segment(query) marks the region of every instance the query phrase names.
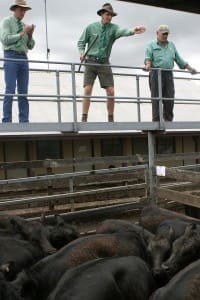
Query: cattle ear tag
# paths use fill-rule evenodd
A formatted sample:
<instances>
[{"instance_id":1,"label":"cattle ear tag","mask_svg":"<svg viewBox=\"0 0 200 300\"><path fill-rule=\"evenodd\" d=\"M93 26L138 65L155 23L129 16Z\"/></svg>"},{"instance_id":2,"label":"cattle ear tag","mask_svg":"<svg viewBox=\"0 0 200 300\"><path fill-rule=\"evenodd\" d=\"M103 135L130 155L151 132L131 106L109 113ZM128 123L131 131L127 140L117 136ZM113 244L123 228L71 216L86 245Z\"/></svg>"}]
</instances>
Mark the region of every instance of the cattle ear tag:
<instances>
[{"instance_id":1,"label":"cattle ear tag","mask_svg":"<svg viewBox=\"0 0 200 300\"><path fill-rule=\"evenodd\" d=\"M10 272L10 264L8 263L4 263L6 264L2 264L0 267L0 270L4 272L8 272L6 273Z\"/></svg>"}]
</instances>

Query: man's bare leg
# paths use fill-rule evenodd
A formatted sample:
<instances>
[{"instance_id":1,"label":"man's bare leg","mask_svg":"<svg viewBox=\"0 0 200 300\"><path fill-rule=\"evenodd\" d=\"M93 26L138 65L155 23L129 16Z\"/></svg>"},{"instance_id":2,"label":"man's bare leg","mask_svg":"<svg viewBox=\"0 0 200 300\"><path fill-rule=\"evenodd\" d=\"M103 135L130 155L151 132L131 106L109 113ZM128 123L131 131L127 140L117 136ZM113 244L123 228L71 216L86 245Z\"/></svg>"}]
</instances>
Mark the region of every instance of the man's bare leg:
<instances>
[{"instance_id":1,"label":"man's bare leg","mask_svg":"<svg viewBox=\"0 0 200 300\"><path fill-rule=\"evenodd\" d=\"M114 122L114 87L108 87L107 86L106 91L108 97L113 97L113 99L109 98L107 100L107 106L108 118L108 122Z\"/></svg>"},{"instance_id":2,"label":"man's bare leg","mask_svg":"<svg viewBox=\"0 0 200 300\"><path fill-rule=\"evenodd\" d=\"M87 122L88 113L90 105L90 99L92 92L93 87L92 85L88 85L84 87L84 96L89 98L83 98L82 103L82 120L80 121L84 122Z\"/></svg>"}]
</instances>

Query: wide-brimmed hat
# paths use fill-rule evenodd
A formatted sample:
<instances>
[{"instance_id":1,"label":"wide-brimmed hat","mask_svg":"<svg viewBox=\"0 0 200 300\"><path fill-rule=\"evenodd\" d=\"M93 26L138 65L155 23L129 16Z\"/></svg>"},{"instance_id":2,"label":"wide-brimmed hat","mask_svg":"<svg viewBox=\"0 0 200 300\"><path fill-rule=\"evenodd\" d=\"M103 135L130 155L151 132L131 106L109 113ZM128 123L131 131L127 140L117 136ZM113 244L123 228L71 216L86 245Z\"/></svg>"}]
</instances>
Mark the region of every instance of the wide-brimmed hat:
<instances>
[{"instance_id":1,"label":"wide-brimmed hat","mask_svg":"<svg viewBox=\"0 0 200 300\"><path fill-rule=\"evenodd\" d=\"M169 33L170 32L169 27L168 25L160 25L157 30L158 31L162 33Z\"/></svg>"},{"instance_id":2,"label":"wide-brimmed hat","mask_svg":"<svg viewBox=\"0 0 200 300\"><path fill-rule=\"evenodd\" d=\"M15 0L15 3L14 4L10 6L10 9L12 12L15 8L20 7L27 9L25 10L30 10L31 8L32 7L28 6L25 0Z\"/></svg>"},{"instance_id":3,"label":"wide-brimmed hat","mask_svg":"<svg viewBox=\"0 0 200 300\"><path fill-rule=\"evenodd\" d=\"M102 7L102 8L97 11L97 14L101 16L101 15L103 12L107 12L111 14L112 16L116 16L118 14L115 12L114 11L111 4L109 3L105 3Z\"/></svg>"}]
</instances>

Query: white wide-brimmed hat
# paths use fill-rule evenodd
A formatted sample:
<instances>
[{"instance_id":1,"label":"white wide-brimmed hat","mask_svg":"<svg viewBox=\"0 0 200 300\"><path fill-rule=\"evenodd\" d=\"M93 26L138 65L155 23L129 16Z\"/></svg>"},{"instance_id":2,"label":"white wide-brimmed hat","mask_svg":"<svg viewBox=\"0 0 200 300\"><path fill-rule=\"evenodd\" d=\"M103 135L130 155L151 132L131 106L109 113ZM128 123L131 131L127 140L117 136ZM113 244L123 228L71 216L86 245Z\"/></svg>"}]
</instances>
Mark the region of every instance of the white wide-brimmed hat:
<instances>
[{"instance_id":1,"label":"white wide-brimmed hat","mask_svg":"<svg viewBox=\"0 0 200 300\"><path fill-rule=\"evenodd\" d=\"M15 3L14 4L10 6L10 10L12 11L16 9L14 8L21 7L27 9L25 10L30 10L31 8L32 7L28 6L25 0L15 0Z\"/></svg>"}]
</instances>

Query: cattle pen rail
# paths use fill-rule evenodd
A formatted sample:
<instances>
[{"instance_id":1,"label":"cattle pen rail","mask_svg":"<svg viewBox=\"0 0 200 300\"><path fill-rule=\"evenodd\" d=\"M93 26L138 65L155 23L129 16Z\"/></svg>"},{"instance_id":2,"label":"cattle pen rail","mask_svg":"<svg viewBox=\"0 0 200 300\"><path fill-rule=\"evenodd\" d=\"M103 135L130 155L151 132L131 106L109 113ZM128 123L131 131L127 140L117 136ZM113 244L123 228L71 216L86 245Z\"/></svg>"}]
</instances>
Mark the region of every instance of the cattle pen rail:
<instances>
[{"instance_id":1,"label":"cattle pen rail","mask_svg":"<svg viewBox=\"0 0 200 300\"><path fill-rule=\"evenodd\" d=\"M199 174L195 171L196 177L193 171L188 178L188 171L183 171L183 168L193 168L200 169L200 165L185 166L181 166L174 168L166 168L166 179L173 178L170 182L161 183L156 175L155 169L153 180L149 180L148 166L146 163L148 159L148 155L135 155L134 156L87 158L83 159L61 160L46 159L42 161L20 162L0 163L0 170L16 169L19 168L31 169L33 174L35 169L43 167L46 171L44 175L12 179L0 180L0 196L1 194L0 208L1 214L15 214L27 217L36 217L43 213L48 214L75 212L85 214L90 211L96 214L109 214L123 212L140 209L148 204L149 194L152 188L157 204L165 207L181 207L181 204L192 205L199 208L200 198L183 192L189 189L195 190L194 181L199 183ZM56 169L62 167L79 165L88 165L89 162L93 168L97 164L102 162L117 163L125 163L130 166L124 167L92 170L80 172L65 173L57 174ZM180 153L174 155L173 160L196 159L200 159L200 153ZM155 159L156 163L171 160L171 155L155 155ZM156 181L155 186L150 187L156 177ZM186 174L181 177L176 174ZM177 182L178 178L182 182ZM131 164L137 164L132 167Z\"/></svg>"},{"instance_id":2,"label":"cattle pen rail","mask_svg":"<svg viewBox=\"0 0 200 300\"><path fill-rule=\"evenodd\" d=\"M135 183L136 179L134 172L141 174L143 171L143 178L146 168L147 170L147 165L138 165L136 166L122 167L110 169L104 169L88 171L68 173L47 175L23 178L3 180L0 181L0 186L8 190L5 186L10 185L15 192L17 184L19 189L23 189L22 185L26 186L28 184L30 188L36 181L36 186L41 182L45 182L47 185L47 191L48 195L29 197L18 199L5 199L0 202L0 209L5 213L6 211L11 213L11 210L15 210L15 214L19 206L18 214L19 212L27 214L37 215L43 212L54 213L62 211L72 211L92 207L106 206L119 204L128 204L134 206L133 199L131 204L130 198L134 193L139 195L144 194L146 183ZM93 176L103 175L105 181L106 174L108 179L108 177L112 172L118 176L114 178L114 185L117 181L118 186L106 187L100 188L75 191L74 186L74 181L78 178L83 178L86 176L90 183ZM53 194L54 181L66 181L69 185L68 192ZM139 197L135 196L135 204L138 205ZM129 184L131 177L134 184ZM121 171L123 178L118 175ZM105 184L101 177L102 184Z\"/></svg>"}]
</instances>

